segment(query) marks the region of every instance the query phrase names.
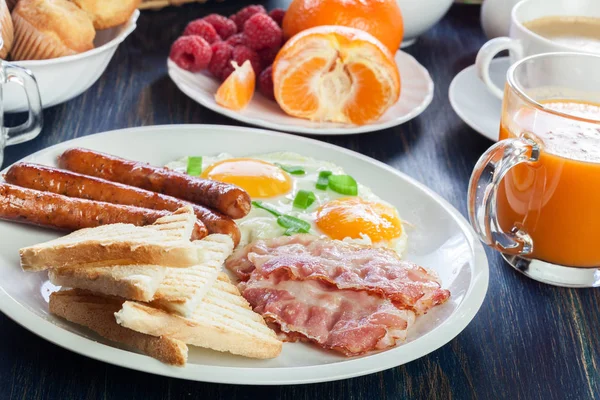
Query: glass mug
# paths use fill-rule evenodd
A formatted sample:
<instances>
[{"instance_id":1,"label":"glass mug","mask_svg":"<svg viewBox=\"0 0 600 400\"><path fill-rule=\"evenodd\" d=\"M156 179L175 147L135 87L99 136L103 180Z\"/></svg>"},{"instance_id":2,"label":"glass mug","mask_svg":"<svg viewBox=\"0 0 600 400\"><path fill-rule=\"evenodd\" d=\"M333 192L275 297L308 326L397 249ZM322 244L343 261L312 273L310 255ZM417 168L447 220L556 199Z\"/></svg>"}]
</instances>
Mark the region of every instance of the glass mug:
<instances>
[{"instance_id":1,"label":"glass mug","mask_svg":"<svg viewBox=\"0 0 600 400\"><path fill-rule=\"evenodd\" d=\"M1 60L0 65L0 167L3 162L4 147L21 143L35 138L41 131L43 122L41 98L36 81L34 77L29 70ZM29 105L28 120L19 126L11 127L5 127L3 117L3 104L2 87L8 83L16 83L24 88ZM0 39L0 48L2 42Z\"/></svg>"},{"instance_id":2,"label":"glass mug","mask_svg":"<svg viewBox=\"0 0 600 400\"><path fill-rule=\"evenodd\" d=\"M526 275L541 282L567 287L594 287L600 285L600 77L600 56L580 53L547 53L526 58L512 65L508 70L503 102L499 141L482 155L474 169L469 186L468 205L470 221L482 241L502 252L509 264Z\"/></svg>"}]
</instances>

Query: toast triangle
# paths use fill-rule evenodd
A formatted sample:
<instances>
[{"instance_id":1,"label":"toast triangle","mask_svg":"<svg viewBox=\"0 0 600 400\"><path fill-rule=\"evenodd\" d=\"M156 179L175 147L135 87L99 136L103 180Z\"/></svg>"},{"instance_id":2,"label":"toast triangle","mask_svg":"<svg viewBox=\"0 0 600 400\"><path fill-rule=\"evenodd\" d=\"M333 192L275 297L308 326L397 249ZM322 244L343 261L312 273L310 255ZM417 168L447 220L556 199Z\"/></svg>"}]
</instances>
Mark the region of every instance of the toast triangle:
<instances>
[{"instance_id":1,"label":"toast triangle","mask_svg":"<svg viewBox=\"0 0 600 400\"><path fill-rule=\"evenodd\" d=\"M189 240L196 220L191 207L185 207L170 215L161 218L153 225L140 227L129 224L113 224L79 230L63 237L36 245L20 249L21 266L25 270L35 271L56 268L74 267L79 268L89 268L109 266L142 264L175 267L187 267L198 264L200 260L198 251Z\"/></svg>"},{"instance_id":2,"label":"toast triangle","mask_svg":"<svg viewBox=\"0 0 600 400\"><path fill-rule=\"evenodd\" d=\"M266 324L261 316L253 311L247 301L243 298L238 290L229 280L225 274L221 273L214 285L205 296L203 300L190 317L181 317L139 302L126 301L120 310L115 315L117 323L127 328L158 337L169 337L193 345L249 357L262 359L273 358L280 354L282 348L282 344L275 334Z\"/></svg>"}]
</instances>

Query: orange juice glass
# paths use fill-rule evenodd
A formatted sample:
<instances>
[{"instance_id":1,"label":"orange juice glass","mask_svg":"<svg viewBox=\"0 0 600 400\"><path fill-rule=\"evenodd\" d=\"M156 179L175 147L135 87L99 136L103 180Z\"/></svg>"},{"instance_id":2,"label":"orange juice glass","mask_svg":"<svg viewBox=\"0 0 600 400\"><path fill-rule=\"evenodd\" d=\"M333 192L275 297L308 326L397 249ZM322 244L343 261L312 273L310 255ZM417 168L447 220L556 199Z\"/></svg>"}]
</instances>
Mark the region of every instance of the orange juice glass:
<instances>
[{"instance_id":1,"label":"orange juice glass","mask_svg":"<svg viewBox=\"0 0 600 400\"><path fill-rule=\"evenodd\" d=\"M504 94L499 141L482 156L475 167L469 187L469 214L472 225L485 243L501 251L509 264L536 280L561 286L592 287L600 284L600 56L575 53L549 53L526 58L510 67Z\"/></svg>"}]
</instances>

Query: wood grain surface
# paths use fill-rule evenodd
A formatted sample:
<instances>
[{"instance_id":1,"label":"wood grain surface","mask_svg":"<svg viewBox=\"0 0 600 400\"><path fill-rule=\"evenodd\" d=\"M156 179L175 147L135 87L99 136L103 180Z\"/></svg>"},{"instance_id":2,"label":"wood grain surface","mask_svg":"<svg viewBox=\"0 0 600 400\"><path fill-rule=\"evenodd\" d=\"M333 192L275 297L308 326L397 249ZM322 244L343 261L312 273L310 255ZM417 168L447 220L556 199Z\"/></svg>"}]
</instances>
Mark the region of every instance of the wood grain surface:
<instances>
[{"instance_id":1,"label":"wood grain surface","mask_svg":"<svg viewBox=\"0 0 600 400\"><path fill-rule=\"evenodd\" d=\"M110 365L75 354L41 339L0 314L0 399L291 399L472 399L583 399L600 398L600 290L572 290L547 286L525 278L504 264L498 253L489 250L490 284L487 297L478 315L460 335L445 346L427 356L403 366L367 376L337 382L298 386L256 387L198 383L155 376ZM228 14L249 3L229 0L223 3L196 4L154 12L142 12L136 31L121 45L101 79L85 93L72 101L46 110L44 132L33 141L6 149L4 166L52 144L102 131L142 125L184 123L241 124L210 111L188 99L167 77L165 64L170 45L191 19L213 12ZM479 22L479 6L455 5L441 22L407 50L429 70L436 84L433 103L421 116L402 126L373 133L344 137L319 137L324 140L362 153L391 165L429 186L466 215L466 192L470 173L477 159L491 143L466 126L451 109L447 93L453 75L474 62L476 51L485 41ZM266 7L285 6L285 1L270 1Z\"/></svg>"}]
</instances>

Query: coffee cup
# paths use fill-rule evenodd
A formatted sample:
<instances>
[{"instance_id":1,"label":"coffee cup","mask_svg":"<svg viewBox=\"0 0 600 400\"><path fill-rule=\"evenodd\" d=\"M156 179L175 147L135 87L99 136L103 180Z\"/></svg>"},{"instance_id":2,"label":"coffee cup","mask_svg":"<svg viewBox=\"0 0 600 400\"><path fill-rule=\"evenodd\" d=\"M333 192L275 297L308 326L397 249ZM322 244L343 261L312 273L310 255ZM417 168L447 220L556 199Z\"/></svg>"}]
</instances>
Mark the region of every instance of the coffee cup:
<instances>
[{"instance_id":1,"label":"coffee cup","mask_svg":"<svg viewBox=\"0 0 600 400\"><path fill-rule=\"evenodd\" d=\"M480 78L486 85L491 93L502 100L504 90L495 85L490 78L489 71L491 59L501 51L508 50L511 64L531 55L554 52L580 52L600 54L600 0L524 0L514 6L512 10L509 37L501 37L490 40L479 50L475 63L477 72Z\"/></svg>"}]
</instances>

